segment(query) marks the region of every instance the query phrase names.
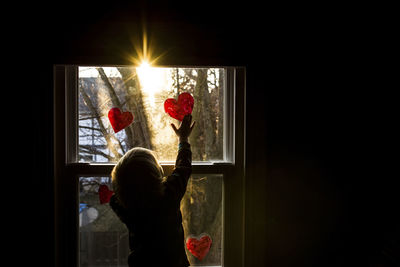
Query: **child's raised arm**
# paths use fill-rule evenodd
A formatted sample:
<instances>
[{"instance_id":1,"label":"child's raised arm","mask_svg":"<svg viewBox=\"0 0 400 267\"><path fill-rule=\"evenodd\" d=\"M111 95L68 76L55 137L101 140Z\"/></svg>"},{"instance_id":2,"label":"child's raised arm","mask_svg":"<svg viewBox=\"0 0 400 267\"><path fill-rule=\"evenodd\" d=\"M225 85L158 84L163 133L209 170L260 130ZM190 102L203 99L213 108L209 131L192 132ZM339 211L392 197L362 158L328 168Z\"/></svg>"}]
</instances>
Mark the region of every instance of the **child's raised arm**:
<instances>
[{"instance_id":1,"label":"child's raised arm","mask_svg":"<svg viewBox=\"0 0 400 267\"><path fill-rule=\"evenodd\" d=\"M174 170L171 176L167 177L167 187L169 191L173 193L176 200L178 205L179 203L185 193L188 180L191 174L192 166L191 167L192 155L190 145L188 142L188 138L190 135L195 124L194 121L192 124L192 115L186 115L183 120L179 128L178 128L173 124L171 124L172 128L179 138L179 148Z\"/></svg>"}]
</instances>

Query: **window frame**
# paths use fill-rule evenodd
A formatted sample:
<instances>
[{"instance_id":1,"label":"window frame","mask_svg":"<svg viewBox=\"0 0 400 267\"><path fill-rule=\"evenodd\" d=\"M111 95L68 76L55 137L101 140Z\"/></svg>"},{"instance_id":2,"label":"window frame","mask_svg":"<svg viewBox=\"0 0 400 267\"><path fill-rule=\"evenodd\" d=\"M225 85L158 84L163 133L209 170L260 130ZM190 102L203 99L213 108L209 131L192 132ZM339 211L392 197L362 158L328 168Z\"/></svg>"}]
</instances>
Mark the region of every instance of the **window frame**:
<instances>
[{"instance_id":1,"label":"window frame","mask_svg":"<svg viewBox=\"0 0 400 267\"><path fill-rule=\"evenodd\" d=\"M56 266L79 266L79 215L78 211L79 201L79 176L109 176L115 163L100 163L76 162L78 139L77 131L78 127L78 65L54 65L54 148L55 236ZM245 98L246 94L245 85L245 67L224 67L226 71L226 92L224 96L224 148L224 160L220 162L193 162L192 174L223 174L223 208L222 221L223 225L222 242L222 266L228 267L239 266L244 266L244 220L245 212L244 208L245 162ZM160 162L166 175L172 172L175 162ZM213 68L213 66L172 66L185 68L183 67ZM215 68L222 68L220 65Z\"/></svg>"}]
</instances>

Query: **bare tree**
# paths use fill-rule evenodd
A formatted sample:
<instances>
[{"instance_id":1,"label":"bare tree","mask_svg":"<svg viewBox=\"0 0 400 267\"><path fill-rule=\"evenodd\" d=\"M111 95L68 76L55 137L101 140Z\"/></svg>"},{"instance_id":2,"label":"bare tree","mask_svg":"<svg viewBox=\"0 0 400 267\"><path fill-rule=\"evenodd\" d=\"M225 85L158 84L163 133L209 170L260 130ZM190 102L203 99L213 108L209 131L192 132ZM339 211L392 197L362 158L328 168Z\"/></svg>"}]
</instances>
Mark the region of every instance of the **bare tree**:
<instances>
[{"instance_id":1,"label":"bare tree","mask_svg":"<svg viewBox=\"0 0 400 267\"><path fill-rule=\"evenodd\" d=\"M124 129L125 137L122 141L116 138L110 127L106 127L102 119L107 116L99 102L98 92L86 84L82 82L79 87L80 94L84 102L89 116L83 116L80 120L95 119L97 128L93 126L88 128L98 133L96 135L99 139L104 138L107 147L111 154L105 152L104 146L97 146L85 144L79 144L79 151L83 154L100 155L110 161L116 161L129 149L138 146L140 146L152 149L151 136L151 132L144 112L143 103L143 97L141 93L140 83L135 68L117 68L123 78L118 81L115 77L114 81L107 76L103 68L96 68L99 74L99 78L98 83L101 83L101 89L107 93L109 101L107 111L112 107L116 107L122 110L127 110L131 112L135 118L133 123ZM87 129L89 126L80 125L80 129ZM118 82L123 84L118 87Z\"/></svg>"},{"instance_id":2,"label":"bare tree","mask_svg":"<svg viewBox=\"0 0 400 267\"><path fill-rule=\"evenodd\" d=\"M133 127L129 129L138 135L136 135L136 143L132 141L130 144L138 146L138 145L143 146L149 149L152 149L151 137L151 133L150 129L148 125L148 119L144 113L143 96L141 90L139 79L135 68L123 68L119 67L121 68L117 68L120 73L125 84L125 92L129 97L126 99L129 110L132 110L136 119L133 124Z\"/></svg>"}]
</instances>

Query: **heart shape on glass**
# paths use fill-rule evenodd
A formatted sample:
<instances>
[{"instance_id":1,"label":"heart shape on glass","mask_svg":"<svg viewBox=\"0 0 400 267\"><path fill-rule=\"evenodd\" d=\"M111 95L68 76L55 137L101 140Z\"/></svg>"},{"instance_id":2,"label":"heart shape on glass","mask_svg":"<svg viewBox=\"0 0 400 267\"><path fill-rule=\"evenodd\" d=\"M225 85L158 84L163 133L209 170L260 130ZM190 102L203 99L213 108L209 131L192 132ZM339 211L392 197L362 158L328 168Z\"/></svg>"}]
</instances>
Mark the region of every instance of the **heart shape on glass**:
<instances>
[{"instance_id":1,"label":"heart shape on glass","mask_svg":"<svg viewBox=\"0 0 400 267\"><path fill-rule=\"evenodd\" d=\"M115 133L116 133L120 131L130 125L133 121L133 117L132 113L128 111L121 113L120 109L115 107L108 112L108 117L112 127Z\"/></svg>"},{"instance_id":2,"label":"heart shape on glass","mask_svg":"<svg viewBox=\"0 0 400 267\"><path fill-rule=\"evenodd\" d=\"M194 104L194 100L191 94L186 92L179 94L177 102L176 100L172 98L168 98L164 103L164 108L166 113L173 118L178 119L176 120L182 121L185 115L188 115L192 113L193 108Z\"/></svg>"},{"instance_id":3,"label":"heart shape on glass","mask_svg":"<svg viewBox=\"0 0 400 267\"><path fill-rule=\"evenodd\" d=\"M109 203L112 196L114 192L115 191L110 190L107 185L103 184L99 186L99 190L98 191L100 203L101 204Z\"/></svg>"},{"instance_id":4,"label":"heart shape on glass","mask_svg":"<svg viewBox=\"0 0 400 267\"><path fill-rule=\"evenodd\" d=\"M198 259L201 260L207 255L211 247L212 243L211 237L210 236L206 234L202 234L199 238L193 237L189 237L186 242L186 246L189 251Z\"/></svg>"}]
</instances>

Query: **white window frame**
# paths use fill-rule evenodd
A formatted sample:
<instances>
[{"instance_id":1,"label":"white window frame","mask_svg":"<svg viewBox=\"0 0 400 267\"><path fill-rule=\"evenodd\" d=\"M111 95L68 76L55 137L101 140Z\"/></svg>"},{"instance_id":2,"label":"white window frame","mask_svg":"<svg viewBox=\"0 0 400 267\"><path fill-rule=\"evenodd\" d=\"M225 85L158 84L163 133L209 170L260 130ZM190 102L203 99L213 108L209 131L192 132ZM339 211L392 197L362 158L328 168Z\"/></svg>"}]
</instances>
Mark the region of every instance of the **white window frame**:
<instances>
[{"instance_id":1,"label":"white window frame","mask_svg":"<svg viewBox=\"0 0 400 267\"><path fill-rule=\"evenodd\" d=\"M79 196L78 192L79 176L109 176L115 163L78 163L77 159L78 99L78 65L54 65L54 168L55 190L55 233L56 267L79 267L79 224L78 217ZM245 105L246 101L245 82L245 67L225 67L226 73L225 81L226 91L224 95L224 160L211 162L193 162L192 174L223 174L223 216L222 221L223 225L222 242L223 251L222 258L222 267L244 267L244 224L245 212L244 208L245 162ZM174 166L172 162L160 162L166 174L171 173ZM211 66L179 66L183 67L202 67L212 68Z\"/></svg>"}]
</instances>

